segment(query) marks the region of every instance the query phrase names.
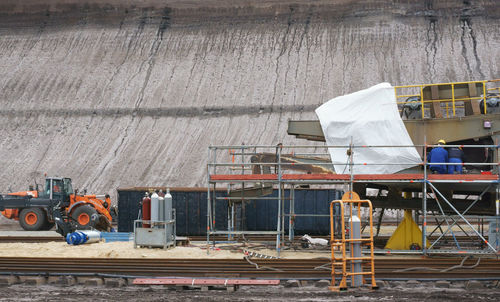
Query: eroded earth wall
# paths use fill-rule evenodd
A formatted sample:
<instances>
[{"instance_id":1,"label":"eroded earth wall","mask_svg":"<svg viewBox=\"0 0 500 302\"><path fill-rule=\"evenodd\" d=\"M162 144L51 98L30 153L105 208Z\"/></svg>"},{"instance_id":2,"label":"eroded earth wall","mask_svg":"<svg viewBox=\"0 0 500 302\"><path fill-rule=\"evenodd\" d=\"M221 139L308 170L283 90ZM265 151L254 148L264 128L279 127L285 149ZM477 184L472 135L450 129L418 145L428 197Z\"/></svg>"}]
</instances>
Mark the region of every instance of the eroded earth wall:
<instances>
[{"instance_id":1,"label":"eroded earth wall","mask_svg":"<svg viewBox=\"0 0 500 302\"><path fill-rule=\"evenodd\" d=\"M117 187L166 185L171 186L206 186L207 147L211 145L252 144L306 144L286 135L287 119L316 119L313 109L329 99L385 81L397 85L500 78L500 6L496 0L470 1L350 1L297 1L220 1L148 0L144 1L52 0L3 0L0 4L0 191L25 189L36 178L40 183L44 174L73 177L76 186L94 192L114 192Z\"/></svg>"}]
</instances>

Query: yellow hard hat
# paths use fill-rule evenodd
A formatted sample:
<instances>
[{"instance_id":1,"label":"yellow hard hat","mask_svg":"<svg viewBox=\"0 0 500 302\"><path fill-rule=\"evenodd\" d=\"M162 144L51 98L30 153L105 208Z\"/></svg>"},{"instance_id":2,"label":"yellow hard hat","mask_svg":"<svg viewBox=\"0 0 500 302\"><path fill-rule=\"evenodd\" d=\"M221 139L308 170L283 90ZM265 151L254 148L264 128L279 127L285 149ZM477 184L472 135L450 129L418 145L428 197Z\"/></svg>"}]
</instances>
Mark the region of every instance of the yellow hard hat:
<instances>
[{"instance_id":1,"label":"yellow hard hat","mask_svg":"<svg viewBox=\"0 0 500 302\"><path fill-rule=\"evenodd\" d=\"M446 141L442 139L441 138L438 142L438 144L446 144Z\"/></svg>"}]
</instances>

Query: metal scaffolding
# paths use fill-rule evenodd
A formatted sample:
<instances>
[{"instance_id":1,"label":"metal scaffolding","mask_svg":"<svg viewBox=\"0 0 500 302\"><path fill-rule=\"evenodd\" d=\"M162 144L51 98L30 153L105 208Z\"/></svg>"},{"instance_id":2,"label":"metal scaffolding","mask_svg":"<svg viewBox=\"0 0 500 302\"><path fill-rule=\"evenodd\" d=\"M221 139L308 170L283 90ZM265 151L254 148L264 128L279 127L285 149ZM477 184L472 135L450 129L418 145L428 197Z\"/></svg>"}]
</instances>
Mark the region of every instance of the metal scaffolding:
<instances>
[{"instance_id":1,"label":"metal scaffolding","mask_svg":"<svg viewBox=\"0 0 500 302\"><path fill-rule=\"evenodd\" d=\"M472 224L467 217L468 212L481 201L486 194L495 194L497 209L494 214L490 208L484 209L491 214L482 218L499 222L498 202L499 188L498 165L498 145L449 145L445 147L476 148L489 148L495 150L496 162L482 163L432 163L440 165L459 165L491 168L491 171L471 174L429 174L426 149L438 146L432 145L389 146L304 146L278 146L212 146L208 148L207 181L208 194L207 199L207 246L212 235L227 235L228 240L232 240L236 234L269 234L276 235L276 249L278 256L285 240L285 218L288 217L289 231L288 241L294 240L294 221L296 217L314 215L306 214L295 214L294 189L299 186L310 185L342 185L351 188L357 184L380 184L396 186L411 185L421 201L422 250L413 252L426 254L433 253L498 253L498 247L488 241ZM350 156L348 162L329 161L327 151L332 148L349 149L353 155L362 148L407 148L409 147L420 148L424 158L415 168L395 174L352 174L352 167L356 165L377 165L377 163L366 163L356 162L355 157ZM264 199L277 202L278 210L276 219L277 225L275 231L248 231L235 228L235 206L239 203L242 207L246 201ZM462 228L462 223L472 229L472 233L483 242L487 250L464 250L457 244L457 249L437 250L437 243L448 234L454 235L453 230L455 226ZM433 206L437 205L441 219L446 225L446 231L439 227L442 233L427 249L427 225L429 206L431 200ZM228 202L228 230L217 230L215 226L215 203L222 199ZM441 187L450 188L454 191L475 191L475 199L463 210L450 197ZM340 164L350 168L350 174L336 174L333 169L334 164ZM217 186L225 185L228 193L226 197L216 196ZM270 188L277 188L278 193L276 197L266 197L264 191L269 192ZM290 207L289 213L285 213L285 204L288 200ZM287 199L284 193L287 186L291 191ZM408 163L391 163L397 165Z\"/></svg>"}]
</instances>

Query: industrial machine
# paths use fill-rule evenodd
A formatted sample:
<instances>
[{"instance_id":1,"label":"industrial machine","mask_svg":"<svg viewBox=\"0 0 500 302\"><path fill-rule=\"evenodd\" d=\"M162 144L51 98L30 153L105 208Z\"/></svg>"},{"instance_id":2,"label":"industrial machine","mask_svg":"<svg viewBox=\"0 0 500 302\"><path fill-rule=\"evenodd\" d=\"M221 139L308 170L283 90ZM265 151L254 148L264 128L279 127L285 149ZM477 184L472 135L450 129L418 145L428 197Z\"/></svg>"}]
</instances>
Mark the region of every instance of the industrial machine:
<instances>
[{"instance_id":1,"label":"industrial machine","mask_svg":"<svg viewBox=\"0 0 500 302\"><path fill-rule=\"evenodd\" d=\"M403 122L410 137L415 145L434 144L440 139L444 139L448 145L479 146L497 146L500 138L500 95L499 79L488 81L478 81L400 86L395 86L394 91ZM378 182L366 183L354 183L354 190L360 194L363 199L371 199L375 208L420 209L422 201L415 194L421 191L420 184L410 183ZM464 147L467 174L472 175L484 173L498 174L498 148L490 147L479 148ZM300 139L315 141L326 141L319 120L289 120L288 125L288 134L293 135ZM460 184L460 191L455 184L440 184L441 189L447 192L447 196L457 202L459 207L464 205L463 198L471 195L480 195L484 189L482 184L468 180L469 185ZM481 197L480 201L470 210L469 214L485 215L495 213L496 186L491 186ZM387 193L375 197L366 195L370 189ZM398 173L422 173L421 168L402 171ZM316 160L315 165L326 168L327 166ZM424 158L423 149L418 149L419 154ZM437 206L434 210L440 210ZM431 147L425 150L430 151Z\"/></svg>"},{"instance_id":2,"label":"industrial machine","mask_svg":"<svg viewBox=\"0 0 500 302\"><path fill-rule=\"evenodd\" d=\"M331 143L324 148L318 145L288 146L280 144L273 146L209 146L208 178L209 184L207 207L208 242L211 235L251 234L247 231L234 229L235 213L239 212L233 205L240 201L242 213L245 201L260 199L276 200L278 210L276 231L265 231L276 235L276 248L278 255L283 242L285 219L288 219L289 239L293 240L293 230L296 218L310 214L295 214L294 189L313 186L338 185L349 186L349 190L358 193L360 200L370 200L373 207L381 209L378 220L377 235L385 209L404 209L406 218L392 238L411 237L407 240L396 240L405 247L397 248L388 243L387 249L421 249L425 254L428 249L436 249L436 243L460 222L473 230L490 252L499 250L489 242L496 242L497 234L491 234L488 240L466 220L471 218L489 221L492 229L496 229L493 223L498 220L500 188L498 180L500 125L500 87L487 87L500 80L484 81L398 86L376 85L387 90L377 98L373 98L374 89L337 102L349 101L348 106L344 103L328 112L319 110L318 117L325 116L333 121L322 124L318 121L288 121L288 134L312 141L325 141L329 138L335 138L343 143ZM460 164L463 168L463 174L430 175L427 155L437 142L443 138L446 142L447 147L462 148L466 158ZM397 129L405 133L406 143L365 143L353 142L353 136L369 133L384 139L390 131L382 131L380 125L390 125L389 121L398 121ZM387 168L405 163L396 155L376 156L371 153L375 148L410 148L414 151L412 164L386 173ZM214 222L216 203L219 199L229 200L227 231L218 231ZM426 225L428 217L433 217L437 225L429 236L441 231L442 235L431 244L424 239L427 235ZM228 196L217 196L217 185L228 187ZM278 194L270 197L264 188L278 187ZM379 119L385 111L392 114L386 119ZM416 222L411 218L411 210L416 210ZM331 150L340 150L340 156L332 155ZM340 112L345 115L336 119L331 117ZM358 155L363 153L371 155L361 159ZM422 216L422 231L417 227ZM374 110L368 110L364 103L370 104ZM363 168L363 172L353 172L359 167ZM382 165L384 172L375 170ZM361 131L349 134L354 128ZM324 128L329 135L325 138ZM448 165L459 165L454 163L444 163ZM290 191L286 193L286 185Z\"/></svg>"},{"instance_id":3,"label":"industrial machine","mask_svg":"<svg viewBox=\"0 0 500 302\"><path fill-rule=\"evenodd\" d=\"M109 195L105 195L103 201L102 197L95 195L83 195L79 194L73 190L71 178L46 177L44 190L39 192L38 187L34 189L30 186L30 190L5 194L0 196L0 211L5 218L18 220L22 228L29 231L47 230L56 225L56 231L65 237L67 233L77 230L94 228L103 231L110 231L112 219L110 212L115 209L111 207L111 200Z\"/></svg>"}]
</instances>

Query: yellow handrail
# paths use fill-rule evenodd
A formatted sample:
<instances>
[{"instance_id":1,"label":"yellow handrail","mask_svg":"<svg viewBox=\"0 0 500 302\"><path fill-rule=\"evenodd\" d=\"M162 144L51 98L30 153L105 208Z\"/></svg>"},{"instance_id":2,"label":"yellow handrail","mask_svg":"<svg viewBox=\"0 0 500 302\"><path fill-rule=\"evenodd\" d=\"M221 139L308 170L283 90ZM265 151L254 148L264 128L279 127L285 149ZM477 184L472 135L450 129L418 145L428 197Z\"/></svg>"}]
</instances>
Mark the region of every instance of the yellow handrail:
<instances>
[{"instance_id":1,"label":"yellow handrail","mask_svg":"<svg viewBox=\"0 0 500 302\"><path fill-rule=\"evenodd\" d=\"M464 107L456 104L456 102L479 100L483 100L483 112L487 114L487 106L486 102L487 98L487 92L492 91L498 91L500 94L500 87L486 87L487 83L495 83L500 82L500 79L493 80L469 81L458 82L440 83L409 85L402 85L394 86L394 88L397 104L403 104L407 102L397 100L404 98L406 99L410 97L419 97L421 105L422 119L425 119L425 110L429 110L431 108L425 108L425 105L436 102L441 103L445 102L446 117L449 117L449 106L451 101L452 117L456 117L456 108ZM451 99L424 100L424 94L423 92L424 88L431 86L451 86ZM461 96L456 98L455 85L474 84L478 84L478 83L482 84L482 96L466 97ZM420 93L412 94L398 94L398 89L408 89L411 88L419 88Z\"/></svg>"}]
</instances>

